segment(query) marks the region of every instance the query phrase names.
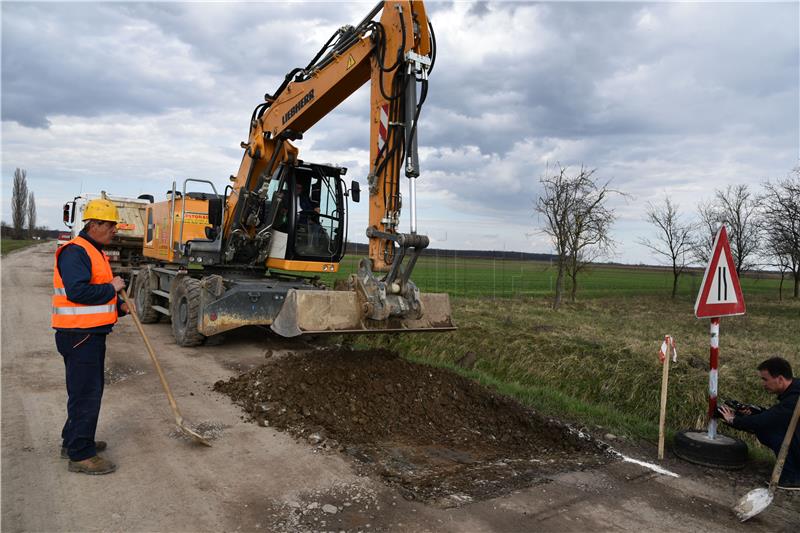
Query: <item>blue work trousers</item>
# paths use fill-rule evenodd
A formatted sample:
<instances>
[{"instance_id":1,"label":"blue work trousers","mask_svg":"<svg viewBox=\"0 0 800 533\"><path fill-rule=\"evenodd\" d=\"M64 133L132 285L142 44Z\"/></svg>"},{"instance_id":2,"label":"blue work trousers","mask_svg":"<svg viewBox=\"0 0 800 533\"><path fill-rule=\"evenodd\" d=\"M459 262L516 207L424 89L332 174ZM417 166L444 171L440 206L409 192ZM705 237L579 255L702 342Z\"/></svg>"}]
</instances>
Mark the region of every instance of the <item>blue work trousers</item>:
<instances>
[{"instance_id":1,"label":"blue work trousers","mask_svg":"<svg viewBox=\"0 0 800 533\"><path fill-rule=\"evenodd\" d=\"M67 405L67 419L62 431L62 446L66 448L70 459L74 461L80 461L96 455L95 442L95 435L104 387L104 365L106 345L106 334L65 332L57 330L55 337L57 349L64 359L68 400Z\"/></svg>"}]
</instances>

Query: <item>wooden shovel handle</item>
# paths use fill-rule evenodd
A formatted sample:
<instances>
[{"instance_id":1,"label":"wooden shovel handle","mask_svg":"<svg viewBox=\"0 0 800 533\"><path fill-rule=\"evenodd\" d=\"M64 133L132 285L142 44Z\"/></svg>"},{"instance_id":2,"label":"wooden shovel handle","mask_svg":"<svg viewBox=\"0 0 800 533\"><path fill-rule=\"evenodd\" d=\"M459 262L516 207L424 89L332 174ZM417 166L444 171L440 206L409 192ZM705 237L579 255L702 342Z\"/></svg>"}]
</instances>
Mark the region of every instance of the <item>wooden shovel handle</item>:
<instances>
[{"instance_id":1,"label":"wooden shovel handle","mask_svg":"<svg viewBox=\"0 0 800 533\"><path fill-rule=\"evenodd\" d=\"M172 410L176 419L176 423L180 426L183 420L159 362L156 356L153 348L140 322L134 305L129 300L126 290L123 288L120 292L123 301L128 304L129 312L147 348L150 357L155 367L160 379L163 388L168 398Z\"/></svg>"}]
</instances>

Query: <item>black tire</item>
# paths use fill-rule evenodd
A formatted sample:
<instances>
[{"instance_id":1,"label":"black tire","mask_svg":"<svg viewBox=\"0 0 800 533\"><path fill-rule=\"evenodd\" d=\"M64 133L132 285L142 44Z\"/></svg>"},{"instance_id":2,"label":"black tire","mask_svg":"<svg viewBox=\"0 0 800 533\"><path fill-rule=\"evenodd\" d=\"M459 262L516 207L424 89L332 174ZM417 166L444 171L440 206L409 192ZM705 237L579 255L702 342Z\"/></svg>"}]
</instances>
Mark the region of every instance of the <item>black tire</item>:
<instances>
[{"instance_id":1,"label":"black tire","mask_svg":"<svg viewBox=\"0 0 800 533\"><path fill-rule=\"evenodd\" d=\"M707 438L707 432L692 430L683 430L676 434L674 442L674 452L676 456L689 462L709 467L733 470L743 468L747 462L748 452L746 443L739 439L717 433L715 440Z\"/></svg>"},{"instance_id":2,"label":"black tire","mask_svg":"<svg viewBox=\"0 0 800 533\"><path fill-rule=\"evenodd\" d=\"M183 276L177 280L171 297L170 308L173 335L178 345L186 347L198 346L204 342L205 338L198 330L198 325L200 302L200 281L187 276Z\"/></svg>"},{"instance_id":3,"label":"black tire","mask_svg":"<svg viewBox=\"0 0 800 533\"><path fill-rule=\"evenodd\" d=\"M150 270L145 268L137 276L134 295L134 302L140 322L146 324L158 322L162 314L152 308L155 301L155 296L151 291L158 287L154 286L155 276L151 275Z\"/></svg>"}]
</instances>

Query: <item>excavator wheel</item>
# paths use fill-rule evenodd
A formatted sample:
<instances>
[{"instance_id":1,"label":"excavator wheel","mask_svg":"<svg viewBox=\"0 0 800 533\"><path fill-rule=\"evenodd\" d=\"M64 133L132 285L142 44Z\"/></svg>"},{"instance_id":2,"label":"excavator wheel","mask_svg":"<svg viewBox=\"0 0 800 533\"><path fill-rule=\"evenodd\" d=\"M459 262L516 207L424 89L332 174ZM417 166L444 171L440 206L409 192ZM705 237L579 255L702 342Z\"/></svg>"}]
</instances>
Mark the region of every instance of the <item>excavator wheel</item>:
<instances>
[{"instance_id":1,"label":"excavator wheel","mask_svg":"<svg viewBox=\"0 0 800 533\"><path fill-rule=\"evenodd\" d=\"M186 347L197 346L203 343L206 337L198 332L198 325L200 302L200 282L194 278L183 276L177 280L171 297L170 307L173 335L178 345Z\"/></svg>"},{"instance_id":2,"label":"excavator wheel","mask_svg":"<svg viewBox=\"0 0 800 533\"><path fill-rule=\"evenodd\" d=\"M155 301L152 291L157 286L154 286L155 276L151 275L149 269L143 269L136 278L134 297L135 306L139 319L141 323L155 323L159 321L161 314L152 307Z\"/></svg>"}]
</instances>

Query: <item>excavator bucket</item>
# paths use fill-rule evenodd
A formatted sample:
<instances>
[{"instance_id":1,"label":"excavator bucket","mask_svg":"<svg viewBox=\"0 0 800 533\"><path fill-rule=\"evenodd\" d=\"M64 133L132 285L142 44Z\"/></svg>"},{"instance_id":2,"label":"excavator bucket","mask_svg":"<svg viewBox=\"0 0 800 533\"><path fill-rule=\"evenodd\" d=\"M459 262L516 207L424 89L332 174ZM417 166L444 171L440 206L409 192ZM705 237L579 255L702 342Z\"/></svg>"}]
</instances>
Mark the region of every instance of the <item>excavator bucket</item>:
<instances>
[{"instance_id":1,"label":"excavator bucket","mask_svg":"<svg viewBox=\"0 0 800 533\"><path fill-rule=\"evenodd\" d=\"M382 321L368 319L364 310L364 304L357 292L348 290L333 291L323 290L303 290L289 289L284 304L271 325L272 330L284 337L293 337L305 334L346 333L431 332L455 330L448 294L428 293L420 293L422 312L420 318L391 317Z\"/></svg>"}]
</instances>

